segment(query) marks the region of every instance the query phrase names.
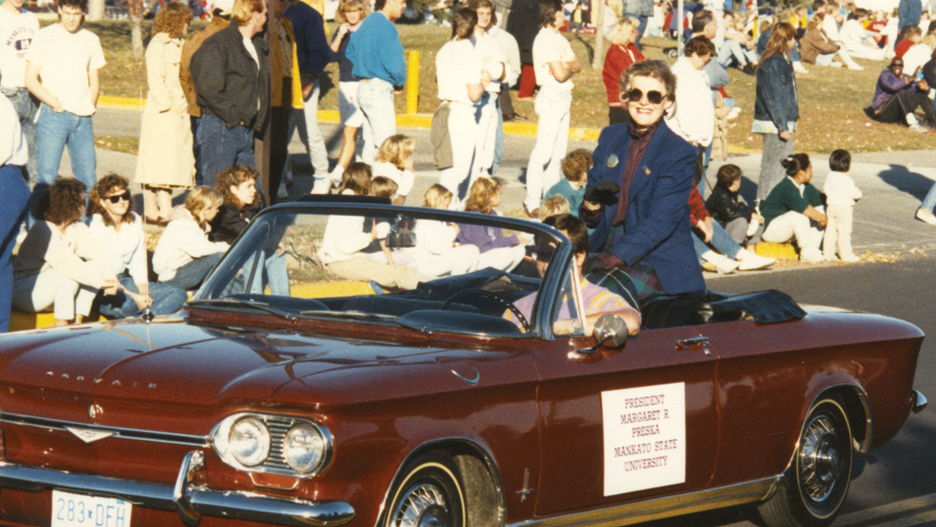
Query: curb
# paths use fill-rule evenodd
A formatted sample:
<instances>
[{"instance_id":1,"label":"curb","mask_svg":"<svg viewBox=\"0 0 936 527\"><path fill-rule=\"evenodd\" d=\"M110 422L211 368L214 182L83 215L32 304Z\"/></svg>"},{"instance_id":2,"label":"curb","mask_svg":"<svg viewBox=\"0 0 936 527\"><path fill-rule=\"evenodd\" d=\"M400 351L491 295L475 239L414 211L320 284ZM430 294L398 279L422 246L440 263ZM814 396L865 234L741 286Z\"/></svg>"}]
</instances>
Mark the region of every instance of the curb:
<instances>
[{"instance_id":1,"label":"curb","mask_svg":"<svg viewBox=\"0 0 936 527\"><path fill-rule=\"evenodd\" d=\"M125 110L133 110L142 111L145 104L145 99L138 98L107 96L100 96L97 105L102 108ZM407 129L431 129L432 114L397 114L396 119L398 128ZM504 134L513 136L536 137L537 125L533 123L504 122ZM587 141L596 142L602 130L594 128L570 128L569 139L575 141ZM333 124L340 123L339 112L334 110L318 110L318 122ZM755 151L734 146L729 146L729 152L735 154L744 154L753 153Z\"/></svg>"}]
</instances>

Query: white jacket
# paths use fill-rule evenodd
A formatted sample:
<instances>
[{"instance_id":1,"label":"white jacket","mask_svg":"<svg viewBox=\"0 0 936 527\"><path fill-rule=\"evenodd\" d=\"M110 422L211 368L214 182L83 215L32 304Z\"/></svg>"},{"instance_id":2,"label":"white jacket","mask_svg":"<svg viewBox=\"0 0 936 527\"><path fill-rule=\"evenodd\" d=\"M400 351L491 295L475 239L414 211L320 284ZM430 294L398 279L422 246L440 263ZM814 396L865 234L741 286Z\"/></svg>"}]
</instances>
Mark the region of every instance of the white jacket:
<instances>
[{"instance_id":1,"label":"white jacket","mask_svg":"<svg viewBox=\"0 0 936 527\"><path fill-rule=\"evenodd\" d=\"M687 57L683 56L672 66L672 72L677 76L677 85L674 110L667 117L667 124L673 132L690 142L707 147L713 140L715 120L713 99L708 77L704 71L695 69Z\"/></svg>"},{"instance_id":2,"label":"white jacket","mask_svg":"<svg viewBox=\"0 0 936 527\"><path fill-rule=\"evenodd\" d=\"M853 180L847 173L831 171L827 177L823 189L824 192L827 196L827 205L832 206L853 206L856 200L860 199L863 195L861 191L855 184Z\"/></svg>"},{"instance_id":3,"label":"white jacket","mask_svg":"<svg viewBox=\"0 0 936 527\"><path fill-rule=\"evenodd\" d=\"M188 210L183 209L178 213L182 216L172 220L167 227L160 238L153 256L153 269L158 274L160 283L173 279L178 269L196 259L227 250L229 246L223 242L212 242L208 240L207 232L211 229L206 225L206 231L201 228Z\"/></svg>"}]
</instances>

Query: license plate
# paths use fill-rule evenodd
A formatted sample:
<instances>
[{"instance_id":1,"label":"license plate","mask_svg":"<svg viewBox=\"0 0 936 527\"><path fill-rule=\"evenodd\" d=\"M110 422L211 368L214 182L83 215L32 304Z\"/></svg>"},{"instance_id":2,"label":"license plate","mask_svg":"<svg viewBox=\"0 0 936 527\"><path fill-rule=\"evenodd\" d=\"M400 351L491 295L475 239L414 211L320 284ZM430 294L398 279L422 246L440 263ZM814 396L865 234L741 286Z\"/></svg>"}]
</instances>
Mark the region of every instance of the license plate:
<instances>
[{"instance_id":1,"label":"license plate","mask_svg":"<svg viewBox=\"0 0 936 527\"><path fill-rule=\"evenodd\" d=\"M53 490L52 497L52 518L51 527L130 527L131 511L132 507L130 503L121 499L87 496Z\"/></svg>"}]
</instances>

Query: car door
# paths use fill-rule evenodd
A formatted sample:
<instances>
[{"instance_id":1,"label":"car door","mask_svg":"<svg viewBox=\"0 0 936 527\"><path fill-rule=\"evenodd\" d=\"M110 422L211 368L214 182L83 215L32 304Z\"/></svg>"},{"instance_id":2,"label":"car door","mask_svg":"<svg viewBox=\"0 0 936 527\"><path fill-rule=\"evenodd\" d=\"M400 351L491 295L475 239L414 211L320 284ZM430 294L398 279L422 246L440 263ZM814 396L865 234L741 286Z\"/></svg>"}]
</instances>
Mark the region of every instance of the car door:
<instances>
[{"instance_id":1,"label":"car door","mask_svg":"<svg viewBox=\"0 0 936 527\"><path fill-rule=\"evenodd\" d=\"M707 344L702 325L642 331L619 350L602 349L594 355L582 355L574 351L591 342L584 338L568 338L567 352L556 352L554 348L537 351L535 359L541 378L537 400L542 438L540 479L535 490L537 516L610 505L628 501L685 492L704 487L710 481L715 466L719 431L715 387L716 352Z\"/></svg>"}]
</instances>

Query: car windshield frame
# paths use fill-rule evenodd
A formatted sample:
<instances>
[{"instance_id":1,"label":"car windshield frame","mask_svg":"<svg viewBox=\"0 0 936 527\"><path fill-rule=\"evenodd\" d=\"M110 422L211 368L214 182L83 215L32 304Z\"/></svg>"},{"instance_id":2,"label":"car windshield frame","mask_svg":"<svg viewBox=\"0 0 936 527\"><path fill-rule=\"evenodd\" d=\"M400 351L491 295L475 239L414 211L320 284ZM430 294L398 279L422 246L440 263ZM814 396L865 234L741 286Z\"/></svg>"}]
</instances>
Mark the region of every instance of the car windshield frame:
<instances>
[{"instance_id":1,"label":"car windshield frame","mask_svg":"<svg viewBox=\"0 0 936 527\"><path fill-rule=\"evenodd\" d=\"M507 216L367 202L327 202L295 202L280 204L265 208L252 219L249 226L237 239L221 260L205 279L201 288L195 293L187 306L191 310L210 306L234 310L251 308L246 303L240 302L223 303L223 292L229 281L233 266L239 266L249 256L256 253L256 249L243 246L255 238L253 232L258 229L270 228L274 221L286 215L294 217L302 215L330 216L334 215L349 216L378 217L402 216L463 224L467 223L525 232L544 239L557 245L545 275L541 279L530 325L531 331L516 335L517 339L533 337L544 339L565 338L580 336L581 332L570 335L556 335L552 323L555 314L561 305L560 298L571 274L573 263L571 243L566 236L552 227L541 223ZM571 287L574 292L576 315L583 328L580 288L575 284ZM381 318L359 318L354 322L371 323L380 323ZM269 306L258 305L257 311L270 312ZM293 220L281 224L293 224Z\"/></svg>"}]
</instances>

